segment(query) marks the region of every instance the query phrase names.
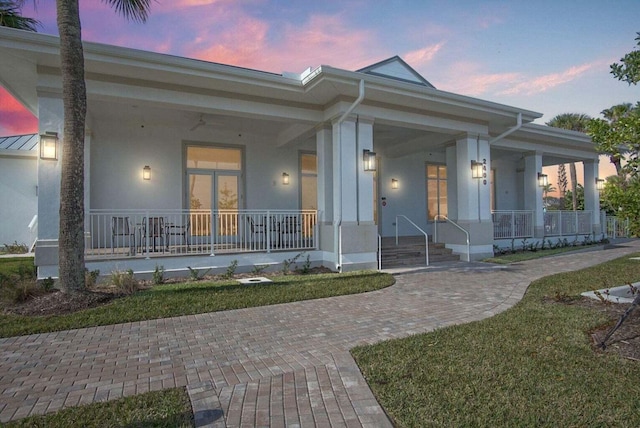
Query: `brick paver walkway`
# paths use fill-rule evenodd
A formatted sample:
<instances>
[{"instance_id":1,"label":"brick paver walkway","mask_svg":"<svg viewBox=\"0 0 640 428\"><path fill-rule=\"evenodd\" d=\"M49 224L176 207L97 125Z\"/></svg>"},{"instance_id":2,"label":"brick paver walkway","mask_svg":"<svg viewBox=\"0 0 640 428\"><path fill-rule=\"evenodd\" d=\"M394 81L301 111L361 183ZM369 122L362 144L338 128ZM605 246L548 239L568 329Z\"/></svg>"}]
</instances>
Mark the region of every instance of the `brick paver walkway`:
<instances>
[{"instance_id":1,"label":"brick paver walkway","mask_svg":"<svg viewBox=\"0 0 640 428\"><path fill-rule=\"evenodd\" d=\"M390 426L385 414L375 400L348 351L352 347L428 331L444 326L482 319L509 308L520 300L531 281L546 275L583 268L640 250L640 242L633 241L613 249L572 254L521 263L504 268L478 263L460 263L398 275L395 286L372 293L246 309L10 338L0 340L0 423L61 408L177 386L187 386L194 410L197 426L225 427L282 426L367 426L371 427Z\"/></svg>"}]
</instances>

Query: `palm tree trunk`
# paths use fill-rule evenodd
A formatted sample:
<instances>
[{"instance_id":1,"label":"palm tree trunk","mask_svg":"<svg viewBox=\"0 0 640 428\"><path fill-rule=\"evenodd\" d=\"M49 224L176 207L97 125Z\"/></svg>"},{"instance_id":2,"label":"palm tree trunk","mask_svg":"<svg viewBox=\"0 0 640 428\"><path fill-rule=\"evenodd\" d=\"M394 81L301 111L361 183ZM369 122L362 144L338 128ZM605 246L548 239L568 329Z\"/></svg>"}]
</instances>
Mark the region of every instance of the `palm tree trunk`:
<instances>
[{"instance_id":1,"label":"palm tree trunk","mask_svg":"<svg viewBox=\"0 0 640 428\"><path fill-rule=\"evenodd\" d=\"M79 291L85 289L84 238L84 134L86 111L86 90L84 76L84 63L78 0L57 0L57 20L60 37L61 70L64 113L64 134L62 146L60 204L59 259L59 279L62 290L69 292Z\"/></svg>"},{"instance_id":2,"label":"palm tree trunk","mask_svg":"<svg viewBox=\"0 0 640 428\"><path fill-rule=\"evenodd\" d=\"M570 163L570 175L572 190L572 201L573 211L577 210L577 175L575 163Z\"/></svg>"}]
</instances>

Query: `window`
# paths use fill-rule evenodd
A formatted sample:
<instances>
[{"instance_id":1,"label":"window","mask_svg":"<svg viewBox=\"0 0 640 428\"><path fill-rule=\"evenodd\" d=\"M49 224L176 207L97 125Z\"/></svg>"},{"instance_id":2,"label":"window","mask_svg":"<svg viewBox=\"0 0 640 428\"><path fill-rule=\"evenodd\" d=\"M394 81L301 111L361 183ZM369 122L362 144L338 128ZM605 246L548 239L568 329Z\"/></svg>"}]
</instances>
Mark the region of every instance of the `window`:
<instances>
[{"instance_id":1,"label":"window","mask_svg":"<svg viewBox=\"0 0 640 428\"><path fill-rule=\"evenodd\" d=\"M427 196L427 212L428 220L433 220L438 215L448 216L447 195L447 177L446 166L444 165L427 164L426 168Z\"/></svg>"}]
</instances>

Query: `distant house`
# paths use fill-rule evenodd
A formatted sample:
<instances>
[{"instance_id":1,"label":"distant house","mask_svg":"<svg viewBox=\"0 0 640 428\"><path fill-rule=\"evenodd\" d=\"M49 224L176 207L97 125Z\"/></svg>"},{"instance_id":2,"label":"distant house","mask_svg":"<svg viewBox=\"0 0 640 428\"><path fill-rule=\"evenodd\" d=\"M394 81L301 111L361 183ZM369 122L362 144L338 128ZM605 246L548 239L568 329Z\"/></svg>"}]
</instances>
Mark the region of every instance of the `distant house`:
<instances>
[{"instance_id":1,"label":"distant house","mask_svg":"<svg viewBox=\"0 0 640 428\"><path fill-rule=\"evenodd\" d=\"M525 238L533 240L551 236L600 233L599 200L595 184L598 173L598 155L587 135L531 123L540 113L438 90L397 56L355 72L323 65L300 73L276 74L202 61L94 43L84 43L88 105L85 159L86 257L89 267L108 272L116 268L147 272L162 264L167 270L183 270L188 267L224 268L237 259L240 268L276 264L305 252L311 263L346 270L377 267L378 237L421 235L421 230L467 260L492 256L494 246ZM63 113L57 37L0 28L0 56L0 83L38 117L40 134L60 139L63 134ZM61 152L55 160L40 158L38 172L38 242L36 258L40 276L56 275L60 165ZM583 162L586 211L552 218L544 214L541 167L567 162Z\"/></svg>"},{"instance_id":2,"label":"distant house","mask_svg":"<svg viewBox=\"0 0 640 428\"><path fill-rule=\"evenodd\" d=\"M18 136L0 137L0 247L16 243L30 247L34 242L36 230L33 222L37 212L37 160L38 136L36 134Z\"/></svg>"}]
</instances>

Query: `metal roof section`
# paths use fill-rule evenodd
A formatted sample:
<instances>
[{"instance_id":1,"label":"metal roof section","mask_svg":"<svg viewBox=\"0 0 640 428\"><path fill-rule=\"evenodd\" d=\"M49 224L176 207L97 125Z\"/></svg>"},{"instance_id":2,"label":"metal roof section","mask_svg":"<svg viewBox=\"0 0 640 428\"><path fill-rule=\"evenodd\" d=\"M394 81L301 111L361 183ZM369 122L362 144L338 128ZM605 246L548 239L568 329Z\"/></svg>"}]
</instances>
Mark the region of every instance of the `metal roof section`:
<instances>
[{"instance_id":1,"label":"metal roof section","mask_svg":"<svg viewBox=\"0 0 640 428\"><path fill-rule=\"evenodd\" d=\"M26 135L11 136L5 137L0 137L0 151L12 151L16 152L18 151L27 152L27 153L32 151L35 153L37 149L39 141L38 134L28 134Z\"/></svg>"},{"instance_id":2,"label":"metal roof section","mask_svg":"<svg viewBox=\"0 0 640 428\"><path fill-rule=\"evenodd\" d=\"M361 73L378 76L429 87L430 88L435 89L435 87L410 66L397 55L361 69L356 71Z\"/></svg>"}]
</instances>

